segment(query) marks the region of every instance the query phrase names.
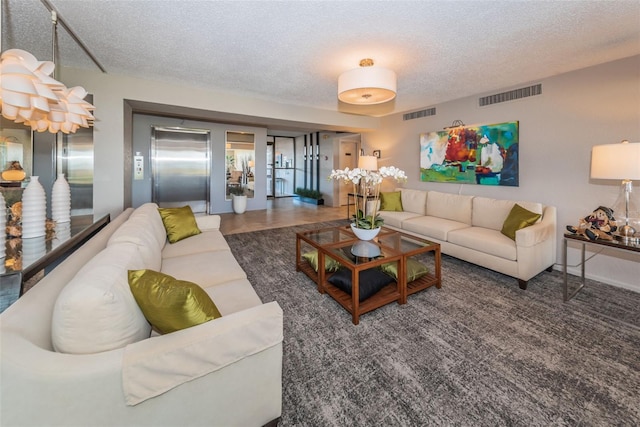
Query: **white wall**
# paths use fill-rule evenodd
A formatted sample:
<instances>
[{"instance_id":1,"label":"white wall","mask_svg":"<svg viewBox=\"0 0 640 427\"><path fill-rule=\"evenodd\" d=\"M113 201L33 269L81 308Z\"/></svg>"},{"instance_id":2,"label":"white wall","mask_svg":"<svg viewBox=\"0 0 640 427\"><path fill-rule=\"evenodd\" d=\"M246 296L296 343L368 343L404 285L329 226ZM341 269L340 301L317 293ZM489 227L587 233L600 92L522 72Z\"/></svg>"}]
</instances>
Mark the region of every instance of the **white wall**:
<instances>
[{"instance_id":1,"label":"white wall","mask_svg":"<svg viewBox=\"0 0 640 427\"><path fill-rule=\"evenodd\" d=\"M485 107L478 107L478 96L471 97L436 105L436 116L404 121L401 114L384 117L380 130L364 134L364 151L383 150L380 165L394 165L406 171L409 177L406 187L485 196L501 199L530 200L556 206L558 210L558 264L562 263L562 235L566 225L573 224L600 205L612 206L618 194L619 182L603 183L590 182L590 150L593 145L619 142L624 139L640 142L640 55L625 59L529 83L543 83L542 95ZM504 187L419 182L419 133L441 130L457 119L467 124L492 123L519 121L519 163L520 187ZM608 283L640 291L640 255L611 250L607 250L587 263L587 276ZM568 262L570 266L579 263L579 251L571 248ZM573 274L579 274L579 268L569 268ZM636 191L640 193L640 183L636 183Z\"/></svg>"}]
</instances>

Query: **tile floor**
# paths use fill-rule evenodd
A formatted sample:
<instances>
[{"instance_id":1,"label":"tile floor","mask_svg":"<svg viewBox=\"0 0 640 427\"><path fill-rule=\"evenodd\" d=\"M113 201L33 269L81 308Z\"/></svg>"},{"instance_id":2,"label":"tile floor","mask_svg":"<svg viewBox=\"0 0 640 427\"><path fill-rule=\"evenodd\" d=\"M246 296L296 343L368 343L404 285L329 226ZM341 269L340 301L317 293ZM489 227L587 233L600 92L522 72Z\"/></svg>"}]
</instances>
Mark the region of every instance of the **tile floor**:
<instances>
[{"instance_id":1,"label":"tile floor","mask_svg":"<svg viewBox=\"0 0 640 427\"><path fill-rule=\"evenodd\" d=\"M300 202L297 198L286 198L270 199L267 203L267 209L255 211L247 211L243 214L227 213L220 214L221 218L221 232L225 235L260 230L298 225L347 218L347 206L335 208L323 205L318 206Z\"/></svg>"}]
</instances>

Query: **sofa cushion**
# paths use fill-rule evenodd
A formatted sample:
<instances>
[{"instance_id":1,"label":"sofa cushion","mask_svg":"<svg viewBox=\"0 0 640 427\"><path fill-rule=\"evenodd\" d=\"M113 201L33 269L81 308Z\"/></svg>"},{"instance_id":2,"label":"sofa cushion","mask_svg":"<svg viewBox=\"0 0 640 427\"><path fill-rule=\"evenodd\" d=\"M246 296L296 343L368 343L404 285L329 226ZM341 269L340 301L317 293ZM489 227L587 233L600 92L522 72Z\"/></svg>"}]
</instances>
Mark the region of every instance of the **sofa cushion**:
<instances>
[{"instance_id":1,"label":"sofa cushion","mask_svg":"<svg viewBox=\"0 0 640 427\"><path fill-rule=\"evenodd\" d=\"M127 279L127 270L144 268L144 264L137 245L130 243L119 243L107 247L86 263L60 293L55 303L51 324L53 348L58 352L80 354L96 353L124 347L129 344L149 337L151 328L131 294Z\"/></svg>"},{"instance_id":2,"label":"sofa cushion","mask_svg":"<svg viewBox=\"0 0 640 427\"><path fill-rule=\"evenodd\" d=\"M427 196L426 213L429 216L433 216L467 224L472 225L472 204L473 196L460 195L454 194L429 191Z\"/></svg>"},{"instance_id":3,"label":"sofa cushion","mask_svg":"<svg viewBox=\"0 0 640 427\"><path fill-rule=\"evenodd\" d=\"M410 189L401 189L401 197L403 209L406 212L410 212L415 213L421 215L425 215L426 211L427 191L418 190Z\"/></svg>"},{"instance_id":4,"label":"sofa cushion","mask_svg":"<svg viewBox=\"0 0 640 427\"><path fill-rule=\"evenodd\" d=\"M132 222L127 221L116 230L110 238L107 244L108 246L117 245L124 243L131 243L137 246L144 262L143 268L155 269L156 270L160 269L162 262L161 247L157 242L150 227L142 225L142 220L137 220Z\"/></svg>"},{"instance_id":5,"label":"sofa cushion","mask_svg":"<svg viewBox=\"0 0 640 427\"><path fill-rule=\"evenodd\" d=\"M221 251L196 253L189 255L164 259L162 263L162 272L178 278L196 283L205 288L232 280L246 278L246 274L239 265L230 250L225 250Z\"/></svg>"},{"instance_id":6,"label":"sofa cushion","mask_svg":"<svg viewBox=\"0 0 640 427\"><path fill-rule=\"evenodd\" d=\"M158 205L154 203L145 203L134 210L128 220L133 224L144 227L150 231L161 249L164 247L167 239L164 225L158 211Z\"/></svg>"},{"instance_id":7,"label":"sofa cushion","mask_svg":"<svg viewBox=\"0 0 640 427\"><path fill-rule=\"evenodd\" d=\"M380 217L384 220L384 224L398 228L402 228L402 223L407 220L413 218L420 217L421 215L412 212L408 212L380 211Z\"/></svg>"},{"instance_id":8,"label":"sofa cushion","mask_svg":"<svg viewBox=\"0 0 640 427\"><path fill-rule=\"evenodd\" d=\"M415 218L409 219L403 222L403 229L412 232L425 236L427 239L432 238L442 241L448 241L448 233L455 230L470 228L468 224L447 219L431 216L420 216Z\"/></svg>"},{"instance_id":9,"label":"sofa cushion","mask_svg":"<svg viewBox=\"0 0 640 427\"><path fill-rule=\"evenodd\" d=\"M481 227L469 227L467 228L453 231L449 233L447 241L450 243L506 259L515 261L517 258L517 254L515 242L502 234L498 231Z\"/></svg>"},{"instance_id":10,"label":"sofa cushion","mask_svg":"<svg viewBox=\"0 0 640 427\"><path fill-rule=\"evenodd\" d=\"M403 207L401 197L401 192L380 192L380 211L394 211L403 212Z\"/></svg>"},{"instance_id":11,"label":"sofa cushion","mask_svg":"<svg viewBox=\"0 0 640 427\"><path fill-rule=\"evenodd\" d=\"M212 286L203 289L215 301L219 311L223 316L257 306L261 305L262 303L250 282L246 279L238 279L225 282Z\"/></svg>"},{"instance_id":12,"label":"sofa cushion","mask_svg":"<svg viewBox=\"0 0 640 427\"><path fill-rule=\"evenodd\" d=\"M136 301L146 318L153 327L163 334L174 332L204 323L222 316L220 312L208 294L195 283L177 279L171 276L151 270L128 270L128 280L131 290Z\"/></svg>"},{"instance_id":13,"label":"sofa cushion","mask_svg":"<svg viewBox=\"0 0 640 427\"><path fill-rule=\"evenodd\" d=\"M158 208L162 221L166 230L168 240L172 244L191 236L194 236L201 233L191 208L189 205L177 208Z\"/></svg>"},{"instance_id":14,"label":"sofa cushion","mask_svg":"<svg viewBox=\"0 0 640 427\"><path fill-rule=\"evenodd\" d=\"M493 229L499 231L502 229L505 220L516 203L533 212L542 214L542 206L540 203L528 202L518 202L507 200L500 200L483 197L474 197L473 202L472 225Z\"/></svg>"},{"instance_id":15,"label":"sofa cushion","mask_svg":"<svg viewBox=\"0 0 640 427\"><path fill-rule=\"evenodd\" d=\"M204 231L198 235L192 236L187 239L182 240L175 243L166 245L162 251L162 259L194 254L204 252L210 252L224 250L230 250L230 248L222 233L216 230Z\"/></svg>"},{"instance_id":16,"label":"sofa cushion","mask_svg":"<svg viewBox=\"0 0 640 427\"><path fill-rule=\"evenodd\" d=\"M535 213L528 210L517 204L515 204L504 222L501 233L515 241L515 237L516 231L534 224L537 221L541 218L541 214Z\"/></svg>"}]
</instances>

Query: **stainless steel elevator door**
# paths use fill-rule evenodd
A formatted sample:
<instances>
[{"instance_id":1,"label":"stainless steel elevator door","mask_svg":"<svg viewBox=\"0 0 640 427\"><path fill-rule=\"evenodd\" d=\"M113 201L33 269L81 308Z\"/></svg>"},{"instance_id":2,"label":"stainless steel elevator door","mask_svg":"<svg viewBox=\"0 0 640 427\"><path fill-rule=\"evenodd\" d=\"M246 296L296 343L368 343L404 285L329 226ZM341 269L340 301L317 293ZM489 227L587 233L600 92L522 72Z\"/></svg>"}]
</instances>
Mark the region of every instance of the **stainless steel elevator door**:
<instances>
[{"instance_id":1,"label":"stainless steel elevator door","mask_svg":"<svg viewBox=\"0 0 640 427\"><path fill-rule=\"evenodd\" d=\"M210 130L157 127L152 127L152 200L161 207L179 207L189 204L194 212L208 212L209 200L210 162L209 158L210 148Z\"/></svg>"}]
</instances>

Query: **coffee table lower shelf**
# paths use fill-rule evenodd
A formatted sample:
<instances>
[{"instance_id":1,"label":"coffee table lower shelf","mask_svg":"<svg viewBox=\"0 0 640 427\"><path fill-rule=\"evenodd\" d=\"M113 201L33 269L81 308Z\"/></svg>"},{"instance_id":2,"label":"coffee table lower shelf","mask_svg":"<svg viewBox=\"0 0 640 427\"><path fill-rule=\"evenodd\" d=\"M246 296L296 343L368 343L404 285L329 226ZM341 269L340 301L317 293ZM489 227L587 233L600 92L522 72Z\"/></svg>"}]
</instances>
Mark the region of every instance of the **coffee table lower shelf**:
<instances>
[{"instance_id":1,"label":"coffee table lower shelf","mask_svg":"<svg viewBox=\"0 0 640 427\"><path fill-rule=\"evenodd\" d=\"M441 289L441 280L433 274L429 273L411 282L407 283L406 287L407 289L407 296L423 290L435 285L437 289ZM407 303L406 299L401 303Z\"/></svg>"},{"instance_id":2,"label":"coffee table lower shelf","mask_svg":"<svg viewBox=\"0 0 640 427\"><path fill-rule=\"evenodd\" d=\"M398 285L395 281L383 288L375 294L363 301L357 303L355 308L352 295L327 282L325 285L325 291L344 308L352 315L352 320L356 326L359 322L359 316L365 313L372 311L385 305L394 302L400 303L400 298L401 294L398 289Z\"/></svg>"}]
</instances>

